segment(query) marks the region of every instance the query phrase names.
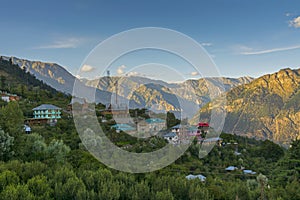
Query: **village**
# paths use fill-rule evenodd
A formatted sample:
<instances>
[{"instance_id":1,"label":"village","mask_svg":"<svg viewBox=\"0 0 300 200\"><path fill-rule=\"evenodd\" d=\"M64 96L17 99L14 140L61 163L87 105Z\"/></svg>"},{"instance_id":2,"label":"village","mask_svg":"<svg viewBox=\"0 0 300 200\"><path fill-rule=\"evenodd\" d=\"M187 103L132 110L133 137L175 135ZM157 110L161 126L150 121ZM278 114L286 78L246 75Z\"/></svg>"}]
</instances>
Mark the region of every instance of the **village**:
<instances>
[{"instance_id":1,"label":"village","mask_svg":"<svg viewBox=\"0 0 300 200\"><path fill-rule=\"evenodd\" d=\"M117 105L113 104L108 104L97 110L100 124L110 126L110 130L117 134L124 133L128 134L134 137L145 138L155 136L162 138L168 143L172 145L190 144L195 141L199 146L212 145L216 145L221 147L230 146L234 147L234 155L239 157L242 153L238 149L238 142L224 142L222 138L215 134L213 129L207 122L201 122L191 125L187 123L182 123L178 120L176 125L169 127L167 123L166 114L158 114L147 109L131 110L126 105L122 104ZM73 107L80 110L84 113L89 109L91 109L91 104L88 104L86 100L81 98L73 98L69 104L65 108L61 108L55 105L49 104L42 104L32 109L32 117L24 119L24 131L27 135L32 133L32 127L39 126L55 126L62 117L64 115L72 118L72 111ZM250 169L246 169L242 166L227 166L224 170L228 173L239 171L246 175L254 175L257 173ZM15 94L11 94L1 90L1 99L6 102L14 101L18 101L22 98ZM185 177L189 180L198 179L204 182L207 178L201 174L194 175L190 174Z\"/></svg>"}]
</instances>

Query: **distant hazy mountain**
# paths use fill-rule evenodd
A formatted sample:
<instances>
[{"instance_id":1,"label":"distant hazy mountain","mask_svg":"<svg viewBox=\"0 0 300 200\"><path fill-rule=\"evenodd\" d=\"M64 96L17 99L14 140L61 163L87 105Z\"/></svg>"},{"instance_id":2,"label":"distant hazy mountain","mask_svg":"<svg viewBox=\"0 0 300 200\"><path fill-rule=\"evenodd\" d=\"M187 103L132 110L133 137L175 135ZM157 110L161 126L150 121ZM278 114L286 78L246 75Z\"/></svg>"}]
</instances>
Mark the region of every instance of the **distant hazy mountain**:
<instances>
[{"instance_id":1,"label":"distant hazy mountain","mask_svg":"<svg viewBox=\"0 0 300 200\"><path fill-rule=\"evenodd\" d=\"M210 101L209 90L223 90L227 91L232 88L238 85L248 83L254 79L246 77L236 79L230 78L211 78L195 80L189 80L182 83L167 83L163 81L150 79L142 77L136 77L130 76L128 77L103 77L99 80L81 80L82 84L80 86L84 90L92 90L97 87L96 96L97 101L105 104L111 102L111 94L116 92L115 89L115 83L118 79L118 89L119 101L126 101L130 100L130 105L137 107L146 107L161 111L179 111L183 108L194 111ZM46 63L38 61L31 61L14 57L2 57L7 60L11 59L12 63L16 64L25 69L35 76L37 79L41 80L57 90L70 94L72 94L74 82L77 79L63 67L54 63ZM224 85L224 88L222 89L221 81Z\"/></svg>"},{"instance_id":2,"label":"distant hazy mountain","mask_svg":"<svg viewBox=\"0 0 300 200\"><path fill-rule=\"evenodd\" d=\"M144 77L126 76L124 77L104 77L99 80L86 80L86 85L110 92L116 92L116 82L118 86L117 90L119 95L127 99L130 99L145 107L159 110L176 111L180 112L182 109L188 112L191 111L196 111L211 100L210 93L217 91L227 91L241 84L248 83L254 79L246 77L236 79L232 78L202 78L198 80L188 80L182 83L169 83L159 80L155 80L146 78ZM192 117L188 115L184 117Z\"/></svg>"},{"instance_id":3,"label":"distant hazy mountain","mask_svg":"<svg viewBox=\"0 0 300 200\"><path fill-rule=\"evenodd\" d=\"M227 94L227 107L226 105L227 116L225 121L224 132L245 135L262 139L269 139L281 143L288 143L292 139L300 138L300 69L295 70L287 69L283 69L276 73L265 75L252 81L251 83L239 86L231 90ZM201 119L207 119L214 103L213 102L201 109Z\"/></svg>"}]
</instances>

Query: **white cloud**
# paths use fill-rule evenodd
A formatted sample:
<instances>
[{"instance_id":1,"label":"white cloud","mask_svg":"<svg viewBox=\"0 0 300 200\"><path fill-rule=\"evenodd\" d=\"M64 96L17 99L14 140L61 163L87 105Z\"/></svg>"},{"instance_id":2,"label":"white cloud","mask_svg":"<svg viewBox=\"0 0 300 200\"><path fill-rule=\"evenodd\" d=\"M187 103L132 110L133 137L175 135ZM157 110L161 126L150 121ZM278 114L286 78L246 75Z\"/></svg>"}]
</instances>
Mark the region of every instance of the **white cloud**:
<instances>
[{"instance_id":1,"label":"white cloud","mask_svg":"<svg viewBox=\"0 0 300 200\"><path fill-rule=\"evenodd\" d=\"M55 41L50 44L46 45L42 45L42 46L35 47L35 49L60 49L71 48L75 48L79 46L81 44L82 40L82 39L72 37L74 38L60 39Z\"/></svg>"},{"instance_id":2,"label":"white cloud","mask_svg":"<svg viewBox=\"0 0 300 200\"><path fill-rule=\"evenodd\" d=\"M268 49L257 51L246 51L239 53L242 55L255 55L264 54L276 52L283 51L291 50L295 49L299 49L300 47L300 45L296 45L294 46L285 47L277 48Z\"/></svg>"},{"instance_id":3,"label":"white cloud","mask_svg":"<svg viewBox=\"0 0 300 200\"><path fill-rule=\"evenodd\" d=\"M240 52L248 52L253 51L253 48L243 45L239 44L240 45L234 45L232 48L235 52L236 53L240 54Z\"/></svg>"},{"instance_id":4,"label":"white cloud","mask_svg":"<svg viewBox=\"0 0 300 200\"><path fill-rule=\"evenodd\" d=\"M82 72L89 72L94 70L95 68L90 65L86 65L86 64L82 66L81 71Z\"/></svg>"},{"instance_id":5,"label":"white cloud","mask_svg":"<svg viewBox=\"0 0 300 200\"><path fill-rule=\"evenodd\" d=\"M296 28L300 28L300 16L297 17L293 19L294 20L289 21L289 25Z\"/></svg>"},{"instance_id":6,"label":"white cloud","mask_svg":"<svg viewBox=\"0 0 300 200\"><path fill-rule=\"evenodd\" d=\"M120 65L122 66L118 67L117 72L118 75L120 75L124 74L124 69L127 67L124 65Z\"/></svg>"},{"instance_id":7,"label":"white cloud","mask_svg":"<svg viewBox=\"0 0 300 200\"><path fill-rule=\"evenodd\" d=\"M284 14L286 15L284 16L288 17L292 15L293 14L288 12Z\"/></svg>"},{"instance_id":8,"label":"white cloud","mask_svg":"<svg viewBox=\"0 0 300 200\"><path fill-rule=\"evenodd\" d=\"M144 77L147 75L136 71L131 71L127 73L126 76L135 76Z\"/></svg>"},{"instance_id":9,"label":"white cloud","mask_svg":"<svg viewBox=\"0 0 300 200\"><path fill-rule=\"evenodd\" d=\"M206 47L212 46L212 43L204 43L206 42L200 44L203 46L208 46Z\"/></svg>"},{"instance_id":10,"label":"white cloud","mask_svg":"<svg viewBox=\"0 0 300 200\"><path fill-rule=\"evenodd\" d=\"M134 71L132 71L128 73L125 75L132 76L139 76L140 74L141 73Z\"/></svg>"},{"instance_id":11,"label":"white cloud","mask_svg":"<svg viewBox=\"0 0 300 200\"><path fill-rule=\"evenodd\" d=\"M191 72L190 76L191 75L192 76L198 76L200 74L198 73L200 72L195 71Z\"/></svg>"}]
</instances>

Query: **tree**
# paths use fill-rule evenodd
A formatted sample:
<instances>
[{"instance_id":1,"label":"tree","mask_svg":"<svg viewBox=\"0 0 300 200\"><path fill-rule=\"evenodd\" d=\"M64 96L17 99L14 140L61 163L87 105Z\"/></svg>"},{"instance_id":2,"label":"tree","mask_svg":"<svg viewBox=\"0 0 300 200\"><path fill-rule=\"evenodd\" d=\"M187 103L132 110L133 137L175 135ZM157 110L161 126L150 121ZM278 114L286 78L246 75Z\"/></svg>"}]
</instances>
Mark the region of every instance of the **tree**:
<instances>
[{"instance_id":1,"label":"tree","mask_svg":"<svg viewBox=\"0 0 300 200\"><path fill-rule=\"evenodd\" d=\"M12 150L14 139L14 137L12 137L7 133L0 129L0 160L8 161L7 160L13 155L14 155L14 151Z\"/></svg>"},{"instance_id":2,"label":"tree","mask_svg":"<svg viewBox=\"0 0 300 200\"><path fill-rule=\"evenodd\" d=\"M134 200L146 200L150 199L150 189L148 185L143 181L139 183L137 183L132 189L131 187L131 192L132 196L130 198Z\"/></svg>"},{"instance_id":3,"label":"tree","mask_svg":"<svg viewBox=\"0 0 300 200\"><path fill-rule=\"evenodd\" d=\"M35 197L38 200L45 200L50 199L51 194L52 196L53 191L50 186L48 182L46 177L44 176L36 176L29 180L27 184L30 191Z\"/></svg>"},{"instance_id":4,"label":"tree","mask_svg":"<svg viewBox=\"0 0 300 200\"><path fill-rule=\"evenodd\" d=\"M17 174L13 171L5 170L7 171L5 171L1 173L0 174L0 191L4 190L6 186L11 185L16 185L18 184L20 179L19 178Z\"/></svg>"},{"instance_id":5,"label":"tree","mask_svg":"<svg viewBox=\"0 0 300 200\"><path fill-rule=\"evenodd\" d=\"M98 197L100 199L115 200L119 199L120 195L120 187L118 182L112 181L108 181L110 182L103 182L101 185L100 192L99 190Z\"/></svg>"},{"instance_id":6,"label":"tree","mask_svg":"<svg viewBox=\"0 0 300 200\"><path fill-rule=\"evenodd\" d=\"M61 182L56 182L55 185L55 198L58 199L86 199L87 192L86 191L85 186L82 181L75 176L66 180L64 184Z\"/></svg>"},{"instance_id":7,"label":"tree","mask_svg":"<svg viewBox=\"0 0 300 200\"><path fill-rule=\"evenodd\" d=\"M300 199L300 195L299 191L300 185L298 181L294 180L293 182L289 183L286 187L286 199L293 200L298 200Z\"/></svg>"},{"instance_id":8,"label":"tree","mask_svg":"<svg viewBox=\"0 0 300 200\"><path fill-rule=\"evenodd\" d=\"M66 146L62 140L58 140L54 139L55 140L52 140L48 147L46 151L47 151L47 155L51 158L55 158L57 162L63 163L65 160L65 158L70 151L70 149L67 145Z\"/></svg>"},{"instance_id":9,"label":"tree","mask_svg":"<svg viewBox=\"0 0 300 200\"><path fill-rule=\"evenodd\" d=\"M174 198L171 192L169 191L171 190L163 190L158 192L157 192L154 199L165 200L173 200Z\"/></svg>"},{"instance_id":10,"label":"tree","mask_svg":"<svg viewBox=\"0 0 300 200\"><path fill-rule=\"evenodd\" d=\"M296 140L291 143L291 148L290 148L288 153L289 153L290 160L291 159L295 159L300 160L300 140Z\"/></svg>"},{"instance_id":11,"label":"tree","mask_svg":"<svg viewBox=\"0 0 300 200\"><path fill-rule=\"evenodd\" d=\"M19 106L18 102L14 101L10 102L5 107L1 108L0 123L0 124L4 131L5 131L14 136L21 132L23 127L24 121L23 113L19 107Z\"/></svg>"},{"instance_id":12,"label":"tree","mask_svg":"<svg viewBox=\"0 0 300 200\"><path fill-rule=\"evenodd\" d=\"M180 123L180 120L176 119L175 115L173 115L175 114L171 112L167 112L167 118L166 120L167 128L170 128Z\"/></svg>"},{"instance_id":13,"label":"tree","mask_svg":"<svg viewBox=\"0 0 300 200\"><path fill-rule=\"evenodd\" d=\"M254 179L248 179L246 183L248 188L248 190L252 191L256 189L258 186L258 182Z\"/></svg>"},{"instance_id":14,"label":"tree","mask_svg":"<svg viewBox=\"0 0 300 200\"><path fill-rule=\"evenodd\" d=\"M192 184L189 191L189 198L192 200L202 199L205 200L213 199L213 197L209 194L208 190L199 184Z\"/></svg>"},{"instance_id":15,"label":"tree","mask_svg":"<svg viewBox=\"0 0 300 200\"><path fill-rule=\"evenodd\" d=\"M1 90L5 90L6 88L6 77L2 75L1 76L0 78Z\"/></svg>"},{"instance_id":16,"label":"tree","mask_svg":"<svg viewBox=\"0 0 300 200\"><path fill-rule=\"evenodd\" d=\"M259 152L263 158L264 157L267 161L275 162L279 160L280 158L284 156L284 152L282 148L279 145L272 142L268 140L265 140L262 144L260 150L259 148Z\"/></svg>"},{"instance_id":17,"label":"tree","mask_svg":"<svg viewBox=\"0 0 300 200\"><path fill-rule=\"evenodd\" d=\"M26 200L33 200L34 198L34 196L30 192L27 186L28 185L16 185L18 186L12 185L8 185L0 194L0 200Z\"/></svg>"},{"instance_id":18,"label":"tree","mask_svg":"<svg viewBox=\"0 0 300 200\"><path fill-rule=\"evenodd\" d=\"M36 160L40 160L45 159L45 153L47 146L42 136L37 134L33 134L25 135L26 134L16 137L16 144L15 146L16 156L23 160L28 161Z\"/></svg>"},{"instance_id":19,"label":"tree","mask_svg":"<svg viewBox=\"0 0 300 200\"><path fill-rule=\"evenodd\" d=\"M247 200L251 199L250 198L249 191L246 185L242 183L239 183L235 189L236 199Z\"/></svg>"}]
</instances>

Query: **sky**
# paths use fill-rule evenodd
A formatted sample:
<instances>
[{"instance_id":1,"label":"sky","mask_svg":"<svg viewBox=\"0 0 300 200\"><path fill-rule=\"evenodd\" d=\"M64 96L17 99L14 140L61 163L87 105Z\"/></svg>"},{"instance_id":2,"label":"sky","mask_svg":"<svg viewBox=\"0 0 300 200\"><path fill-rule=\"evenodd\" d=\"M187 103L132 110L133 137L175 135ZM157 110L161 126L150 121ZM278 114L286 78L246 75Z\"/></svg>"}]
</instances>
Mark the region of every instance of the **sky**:
<instances>
[{"instance_id":1,"label":"sky","mask_svg":"<svg viewBox=\"0 0 300 200\"><path fill-rule=\"evenodd\" d=\"M84 63L92 50L100 43L114 35L130 29L146 27L159 27L174 30L184 34L201 44L216 65L220 76L233 77L247 76L258 77L267 73L273 73L283 68L300 68L300 1L294 0L209 0L205 1L153 0L149 1L143 0L113 0L109 1L83 0L62 1L2 0L0 16L0 55L13 56L25 59L59 63L76 76L81 66L87 71L91 71L96 67ZM179 72L191 78L200 76L196 71L187 70L187 66L177 59L172 59L169 55L151 51L145 51L130 55L127 59L121 58L115 62L111 69L112 75L126 73L126 70L133 74L137 72L130 69L144 63L161 62L175 68ZM171 81L174 77L174 73L166 73L165 76ZM157 57L152 62L149 58ZM152 67L147 64L143 67ZM167 60L166 64L163 60Z\"/></svg>"}]
</instances>

